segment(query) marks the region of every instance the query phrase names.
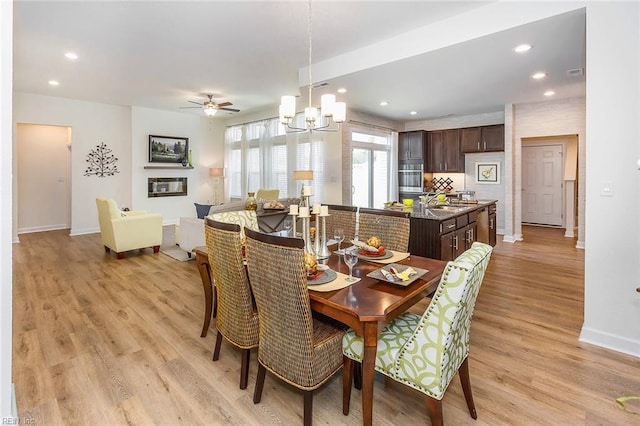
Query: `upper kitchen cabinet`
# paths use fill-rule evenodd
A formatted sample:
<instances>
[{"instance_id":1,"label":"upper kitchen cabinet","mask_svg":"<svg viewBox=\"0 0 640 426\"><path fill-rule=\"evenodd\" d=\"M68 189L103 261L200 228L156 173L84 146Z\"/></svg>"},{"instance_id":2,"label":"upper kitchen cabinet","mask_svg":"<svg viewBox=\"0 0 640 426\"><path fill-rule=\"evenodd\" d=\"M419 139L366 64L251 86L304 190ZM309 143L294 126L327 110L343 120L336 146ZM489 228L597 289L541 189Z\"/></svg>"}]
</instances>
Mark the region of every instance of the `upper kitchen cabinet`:
<instances>
[{"instance_id":1,"label":"upper kitchen cabinet","mask_svg":"<svg viewBox=\"0 0 640 426\"><path fill-rule=\"evenodd\" d=\"M398 136L398 160L423 160L424 156L425 134L427 132L421 131L410 131L408 132L400 132Z\"/></svg>"},{"instance_id":2,"label":"upper kitchen cabinet","mask_svg":"<svg viewBox=\"0 0 640 426\"><path fill-rule=\"evenodd\" d=\"M450 130L428 131L428 144L427 142L428 151L427 172L438 173L447 173L464 172L464 159L461 153L460 148L459 132L458 129L448 129Z\"/></svg>"},{"instance_id":3,"label":"upper kitchen cabinet","mask_svg":"<svg viewBox=\"0 0 640 426\"><path fill-rule=\"evenodd\" d=\"M461 150L463 154L468 153L487 152L504 151L504 125L493 125L491 126L487 126L467 128L460 129L460 140Z\"/></svg>"}]
</instances>

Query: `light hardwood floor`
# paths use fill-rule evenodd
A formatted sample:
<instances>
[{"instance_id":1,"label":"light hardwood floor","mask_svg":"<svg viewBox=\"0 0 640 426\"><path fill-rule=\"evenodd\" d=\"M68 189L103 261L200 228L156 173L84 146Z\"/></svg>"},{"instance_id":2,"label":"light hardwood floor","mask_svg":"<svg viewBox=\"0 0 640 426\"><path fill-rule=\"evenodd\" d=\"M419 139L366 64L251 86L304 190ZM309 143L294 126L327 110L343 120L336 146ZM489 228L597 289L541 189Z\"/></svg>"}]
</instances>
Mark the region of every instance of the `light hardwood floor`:
<instances>
[{"instance_id":1,"label":"light hardwood floor","mask_svg":"<svg viewBox=\"0 0 640 426\"><path fill-rule=\"evenodd\" d=\"M14 245L13 372L21 421L29 419L38 425L121 425L302 424L302 394L267 375L261 404L253 405L252 396L257 368L256 353L252 352L248 389L239 390L240 351L224 343L218 363L211 360L216 333L214 320L206 338L199 338L204 308L202 286L194 262L179 262L165 255L148 250L119 259L105 253L97 235L68 237L68 230L20 235L21 243ZM452 425L543 424L640 424L640 403L630 402L626 411L619 410L613 400L620 395L640 395L640 359L578 342L583 316L583 252L574 248L575 241L562 237L563 230L525 227L524 241L513 244L498 242L482 287L472 323L470 369L472 387L479 420L470 419L458 378L454 379L443 401L445 423ZM430 424L422 396L378 376L375 383L374 425ZM350 416L341 414L341 373L314 394L314 424L361 425L360 392L353 390ZM414 311L424 310L426 302L414 307Z\"/></svg>"}]
</instances>

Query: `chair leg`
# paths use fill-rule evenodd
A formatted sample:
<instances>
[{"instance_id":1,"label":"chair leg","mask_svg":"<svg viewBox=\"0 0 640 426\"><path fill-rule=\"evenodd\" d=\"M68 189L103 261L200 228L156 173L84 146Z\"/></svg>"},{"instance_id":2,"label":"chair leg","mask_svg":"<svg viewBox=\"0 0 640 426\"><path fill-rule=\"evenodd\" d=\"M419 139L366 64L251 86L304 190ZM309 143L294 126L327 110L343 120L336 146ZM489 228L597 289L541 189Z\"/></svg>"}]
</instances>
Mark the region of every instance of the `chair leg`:
<instances>
[{"instance_id":1,"label":"chair leg","mask_svg":"<svg viewBox=\"0 0 640 426\"><path fill-rule=\"evenodd\" d=\"M358 362L355 362L354 365L354 375L353 373L354 386L356 389L361 390L362 388L362 363Z\"/></svg>"},{"instance_id":2,"label":"chair leg","mask_svg":"<svg viewBox=\"0 0 640 426\"><path fill-rule=\"evenodd\" d=\"M158 253L160 249L160 245L156 245L154 246L153 247L153 251L154 253Z\"/></svg>"},{"instance_id":3,"label":"chair leg","mask_svg":"<svg viewBox=\"0 0 640 426\"><path fill-rule=\"evenodd\" d=\"M304 426L312 426L313 408L312 410L313 404L313 390L308 390L303 392L304 394L304 407L303 422Z\"/></svg>"},{"instance_id":4,"label":"chair leg","mask_svg":"<svg viewBox=\"0 0 640 426\"><path fill-rule=\"evenodd\" d=\"M117 255L117 259L124 259L125 257L125 253L123 252L118 252Z\"/></svg>"},{"instance_id":5,"label":"chair leg","mask_svg":"<svg viewBox=\"0 0 640 426\"><path fill-rule=\"evenodd\" d=\"M343 355L343 415L349 415L350 404L351 388L353 372L355 362L348 357Z\"/></svg>"},{"instance_id":6,"label":"chair leg","mask_svg":"<svg viewBox=\"0 0 640 426\"><path fill-rule=\"evenodd\" d=\"M429 412L430 417L432 426L443 426L442 405L441 400L438 400L428 396L426 401Z\"/></svg>"},{"instance_id":7,"label":"chair leg","mask_svg":"<svg viewBox=\"0 0 640 426\"><path fill-rule=\"evenodd\" d=\"M249 370L250 358L250 349L243 349L242 351L241 372L240 385L240 389L246 389L247 387Z\"/></svg>"},{"instance_id":8,"label":"chair leg","mask_svg":"<svg viewBox=\"0 0 640 426\"><path fill-rule=\"evenodd\" d=\"M253 399L254 405L260 402L266 374L266 369L263 365L259 363Z\"/></svg>"},{"instance_id":9,"label":"chair leg","mask_svg":"<svg viewBox=\"0 0 640 426\"><path fill-rule=\"evenodd\" d=\"M104 246L105 251L106 253L110 253L110 248L106 246Z\"/></svg>"},{"instance_id":10,"label":"chair leg","mask_svg":"<svg viewBox=\"0 0 640 426\"><path fill-rule=\"evenodd\" d=\"M217 317L217 290L215 285L214 284L212 290L213 294L212 299L213 307L213 311L212 315L214 319L215 318Z\"/></svg>"},{"instance_id":11,"label":"chair leg","mask_svg":"<svg viewBox=\"0 0 640 426\"><path fill-rule=\"evenodd\" d=\"M470 383L470 380L468 364L468 358L465 358L459 370L459 374L462 387L470 415L473 419L477 419L477 415L473 399L472 391Z\"/></svg>"},{"instance_id":12,"label":"chair leg","mask_svg":"<svg viewBox=\"0 0 640 426\"><path fill-rule=\"evenodd\" d=\"M217 361L219 358L220 351L222 340L223 338L221 333L217 332L215 347L213 355L213 361Z\"/></svg>"}]
</instances>

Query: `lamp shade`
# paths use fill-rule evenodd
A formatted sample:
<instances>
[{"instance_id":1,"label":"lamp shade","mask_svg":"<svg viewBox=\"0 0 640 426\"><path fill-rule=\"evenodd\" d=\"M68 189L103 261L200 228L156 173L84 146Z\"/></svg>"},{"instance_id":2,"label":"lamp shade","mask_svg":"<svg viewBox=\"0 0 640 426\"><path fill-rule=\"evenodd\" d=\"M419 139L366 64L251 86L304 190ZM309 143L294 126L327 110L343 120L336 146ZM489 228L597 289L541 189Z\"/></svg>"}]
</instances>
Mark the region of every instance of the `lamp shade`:
<instances>
[{"instance_id":1,"label":"lamp shade","mask_svg":"<svg viewBox=\"0 0 640 426\"><path fill-rule=\"evenodd\" d=\"M312 180L313 178L313 171L311 170L295 170L293 173L293 179L296 180Z\"/></svg>"},{"instance_id":2,"label":"lamp shade","mask_svg":"<svg viewBox=\"0 0 640 426\"><path fill-rule=\"evenodd\" d=\"M212 177L224 177L224 169L222 168L209 168L209 176Z\"/></svg>"},{"instance_id":3,"label":"lamp shade","mask_svg":"<svg viewBox=\"0 0 640 426\"><path fill-rule=\"evenodd\" d=\"M211 106L205 106L204 109L205 114L210 117L214 116L216 114L217 110L215 107Z\"/></svg>"}]
</instances>

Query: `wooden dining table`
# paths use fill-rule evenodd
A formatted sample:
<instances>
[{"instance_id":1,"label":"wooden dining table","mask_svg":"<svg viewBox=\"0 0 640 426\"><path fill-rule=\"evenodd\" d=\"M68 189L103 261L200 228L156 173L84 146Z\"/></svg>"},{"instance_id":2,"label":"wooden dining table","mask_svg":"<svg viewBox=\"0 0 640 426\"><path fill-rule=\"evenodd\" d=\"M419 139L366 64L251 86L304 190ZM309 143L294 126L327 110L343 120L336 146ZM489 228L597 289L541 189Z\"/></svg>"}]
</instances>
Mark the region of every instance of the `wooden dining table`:
<instances>
[{"instance_id":1,"label":"wooden dining table","mask_svg":"<svg viewBox=\"0 0 640 426\"><path fill-rule=\"evenodd\" d=\"M360 259L352 271L354 276L360 278L358 282L342 289L329 292L313 291L313 287L309 286L310 303L313 310L350 326L363 340L364 349L362 363L362 413L364 425L372 425L373 393L377 340L382 323L389 322L415 304L435 291L445 267L445 261L417 256L412 256L398 263L424 269L429 271L407 286L382 281L366 276L371 272L385 265ZM333 254L329 258L320 262L329 266L332 270L348 274L348 268L340 256Z\"/></svg>"}]
</instances>

